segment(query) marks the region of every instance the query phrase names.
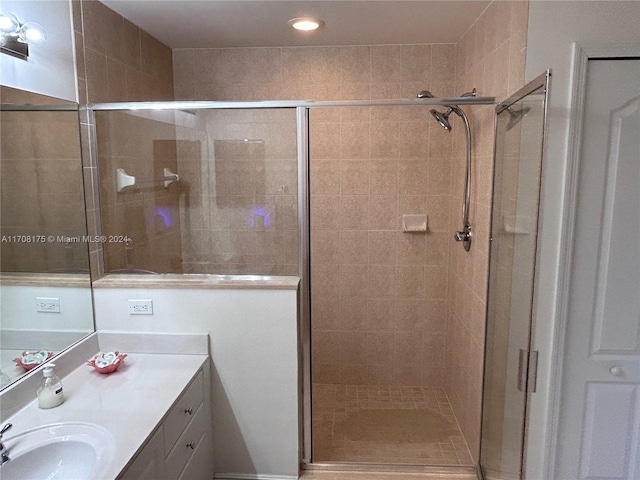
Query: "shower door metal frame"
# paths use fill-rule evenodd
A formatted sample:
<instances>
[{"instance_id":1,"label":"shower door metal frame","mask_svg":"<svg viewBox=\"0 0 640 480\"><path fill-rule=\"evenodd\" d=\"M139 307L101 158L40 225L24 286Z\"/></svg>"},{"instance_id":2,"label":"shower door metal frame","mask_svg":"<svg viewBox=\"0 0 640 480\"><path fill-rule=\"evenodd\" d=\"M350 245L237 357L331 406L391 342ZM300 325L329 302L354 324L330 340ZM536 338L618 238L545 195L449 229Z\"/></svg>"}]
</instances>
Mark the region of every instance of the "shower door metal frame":
<instances>
[{"instance_id":1,"label":"shower door metal frame","mask_svg":"<svg viewBox=\"0 0 640 480\"><path fill-rule=\"evenodd\" d=\"M290 108L296 110L297 141L298 189L299 273L298 308L299 402L299 435L300 463L302 469L343 470L360 470L364 467L370 470L433 473L446 473L456 469L463 473L468 473L467 467L439 467L342 463L314 464L312 457L312 412L311 313L310 244L310 214L309 163L311 159L309 139L310 133L310 110L317 108L397 106L447 106L453 104L460 106L465 105L495 105L496 101L495 97L451 97L449 98L426 98L387 100L319 101L303 100L257 101L177 101L90 103L85 107L91 120L92 135L95 137L94 111L159 110L209 110L232 109L265 109Z\"/></svg>"},{"instance_id":2,"label":"shower door metal frame","mask_svg":"<svg viewBox=\"0 0 640 480\"><path fill-rule=\"evenodd\" d=\"M311 460L312 431L311 424L311 387L312 383L311 370L311 300L310 277L310 182L309 168L310 152L309 134L310 126L310 115L309 108L303 107L297 107L296 111L298 132L298 217L299 239L299 264L300 286L298 293L298 328L299 332L298 347L300 369L299 374L299 405L302 411L299 420L299 449L302 464Z\"/></svg>"},{"instance_id":3,"label":"shower door metal frame","mask_svg":"<svg viewBox=\"0 0 640 480\"><path fill-rule=\"evenodd\" d=\"M531 294L531 304L529 316L527 351L521 350L521 362L520 367L525 396L522 429L522 450L520 454L520 478L524 479L524 471L526 463L527 438L530 404L531 400L530 395L535 392L535 377L537 373L537 352L532 351L534 324L534 313L537 283L535 279L538 269L538 263L540 255L540 244L539 237L541 218L541 207L542 176L544 166L547 129L549 90L551 75L551 71L547 70L529 82L513 94L501 102L495 107L494 124L494 175L492 181L492 192L495 187L495 158L497 143L498 115L502 112L541 88L544 89L540 158L541 163L540 174L538 180L538 214L536 222L536 235L534 259L534 277ZM480 452L476 468L478 479L486 480L481 463L482 447L482 419L485 412L484 395L486 380L483 376L480 434ZM485 323L488 323L489 303L489 292L490 282L487 283ZM492 213L490 231L490 244L493 238L494 226ZM491 257L489 251L489 262L487 279L491 274ZM485 335L484 352L486 356L487 344L487 336ZM482 369L486 368L486 358L483 358L484 365ZM485 325L485 333L488 326Z\"/></svg>"},{"instance_id":4,"label":"shower door metal frame","mask_svg":"<svg viewBox=\"0 0 640 480\"><path fill-rule=\"evenodd\" d=\"M285 108L319 108L352 107L395 106L446 106L451 104L462 105L495 105L495 97L443 97L441 98L424 98L389 100L318 101L310 100L285 100L263 101L172 101L138 102L90 103L85 107L92 111L111 110L191 110L214 109L262 109Z\"/></svg>"}]
</instances>

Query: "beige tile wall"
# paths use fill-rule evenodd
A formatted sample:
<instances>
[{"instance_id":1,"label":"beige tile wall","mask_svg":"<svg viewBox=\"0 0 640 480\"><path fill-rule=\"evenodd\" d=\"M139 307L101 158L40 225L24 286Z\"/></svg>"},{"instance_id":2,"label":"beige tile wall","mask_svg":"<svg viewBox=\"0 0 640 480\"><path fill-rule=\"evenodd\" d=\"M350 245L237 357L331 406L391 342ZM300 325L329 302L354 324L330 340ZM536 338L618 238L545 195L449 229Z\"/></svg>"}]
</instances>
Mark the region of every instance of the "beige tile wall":
<instances>
[{"instance_id":1,"label":"beige tile wall","mask_svg":"<svg viewBox=\"0 0 640 480\"><path fill-rule=\"evenodd\" d=\"M97 0L73 0L74 26L78 60L79 89L81 101L98 102L173 100L173 73L171 49L154 38Z\"/></svg>"},{"instance_id":2,"label":"beige tile wall","mask_svg":"<svg viewBox=\"0 0 640 480\"><path fill-rule=\"evenodd\" d=\"M451 153L452 137L434 125L425 108L372 108L335 111L333 118L323 111L311 113L311 246L313 362L314 382L321 383L386 385L442 385L444 381L444 336L446 329L446 276L450 238L448 233L449 199L447 186L451 181ZM402 232L402 214L428 214L428 230L423 233ZM426 78L424 88L431 88Z\"/></svg>"},{"instance_id":3,"label":"beige tile wall","mask_svg":"<svg viewBox=\"0 0 640 480\"><path fill-rule=\"evenodd\" d=\"M473 138L472 198L470 221L474 231L474 243L469 254L458 246L450 250L449 295L449 318L447 335L446 372L446 386L455 412L473 455L478 456L479 438L488 261L488 236L490 220L493 165L493 106L465 108L470 118ZM494 1L458 43L456 66L456 92L468 91L475 87L479 95L495 96L501 100L523 86L528 12L528 1ZM461 205L466 151L464 133L461 123L455 123L454 128L454 172L453 176L451 229L461 228Z\"/></svg>"},{"instance_id":4,"label":"beige tile wall","mask_svg":"<svg viewBox=\"0 0 640 480\"><path fill-rule=\"evenodd\" d=\"M72 6L76 53L79 98L81 106L91 102L173 100L173 70L171 49L96 0L72 0ZM103 233L99 212L100 207L98 191L100 182L98 172L97 150L91 148L91 121L85 113L81 118L81 128L88 224L90 234L97 235ZM103 274L103 248L97 243L91 246L92 273L95 278ZM118 220L127 224L125 217L136 217L135 213L128 212ZM115 263L121 264L125 261L122 255Z\"/></svg>"},{"instance_id":5,"label":"beige tile wall","mask_svg":"<svg viewBox=\"0 0 640 480\"><path fill-rule=\"evenodd\" d=\"M411 98L420 90L428 88L440 95L449 95L453 93L453 59L455 55L455 45L391 45L387 46L283 47L203 49L176 49L173 54L175 90L175 99L194 100L261 100L312 99L317 100Z\"/></svg>"}]
</instances>

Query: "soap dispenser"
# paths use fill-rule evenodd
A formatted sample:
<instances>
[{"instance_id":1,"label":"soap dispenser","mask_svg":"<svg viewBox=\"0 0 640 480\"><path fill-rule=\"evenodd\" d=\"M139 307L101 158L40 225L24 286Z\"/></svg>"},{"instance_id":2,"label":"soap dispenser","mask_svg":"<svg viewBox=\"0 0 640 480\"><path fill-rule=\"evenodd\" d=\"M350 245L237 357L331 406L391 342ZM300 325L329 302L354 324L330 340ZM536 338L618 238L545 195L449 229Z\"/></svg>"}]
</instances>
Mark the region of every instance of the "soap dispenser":
<instances>
[{"instance_id":1,"label":"soap dispenser","mask_svg":"<svg viewBox=\"0 0 640 480\"><path fill-rule=\"evenodd\" d=\"M50 363L45 365L43 372L43 378L37 390L38 406L43 409L48 409L58 406L64 402L63 386L61 380L54 374L53 370L55 364Z\"/></svg>"}]
</instances>

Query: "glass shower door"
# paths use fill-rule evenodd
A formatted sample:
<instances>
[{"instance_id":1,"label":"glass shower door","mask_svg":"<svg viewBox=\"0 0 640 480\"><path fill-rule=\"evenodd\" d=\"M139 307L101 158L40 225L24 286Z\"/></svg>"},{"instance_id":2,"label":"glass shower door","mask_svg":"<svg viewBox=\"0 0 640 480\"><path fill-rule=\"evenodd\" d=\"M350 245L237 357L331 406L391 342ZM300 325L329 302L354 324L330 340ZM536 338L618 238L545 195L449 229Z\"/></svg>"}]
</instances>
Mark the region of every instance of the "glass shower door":
<instances>
[{"instance_id":1,"label":"glass shower door","mask_svg":"<svg viewBox=\"0 0 640 480\"><path fill-rule=\"evenodd\" d=\"M485 480L508 480L522 478L523 456L527 418L527 397L535 388L536 355L530 347L535 279L540 183L546 107L546 97L549 74L543 74L496 107L496 124L494 182L489 273L480 465Z\"/></svg>"}]
</instances>

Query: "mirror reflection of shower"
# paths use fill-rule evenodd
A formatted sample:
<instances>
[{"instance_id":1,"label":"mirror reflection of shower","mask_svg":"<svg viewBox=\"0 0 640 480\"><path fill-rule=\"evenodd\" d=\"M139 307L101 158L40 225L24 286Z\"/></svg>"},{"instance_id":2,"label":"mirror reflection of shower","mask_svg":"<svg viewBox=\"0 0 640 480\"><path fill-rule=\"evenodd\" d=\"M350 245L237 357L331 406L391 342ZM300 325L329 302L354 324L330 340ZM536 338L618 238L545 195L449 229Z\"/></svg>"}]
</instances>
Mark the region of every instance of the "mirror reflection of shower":
<instances>
[{"instance_id":1,"label":"mirror reflection of shower","mask_svg":"<svg viewBox=\"0 0 640 480\"><path fill-rule=\"evenodd\" d=\"M509 119L505 129L510 130L514 127L528 114L532 107L524 106L517 110L516 110L511 107L507 107L507 111L509 115Z\"/></svg>"},{"instance_id":2,"label":"mirror reflection of shower","mask_svg":"<svg viewBox=\"0 0 640 480\"><path fill-rule=\"evenodd\" d=\"M452 112L460 117L464 122L466 134L466 166L465 183L463 201L463 214L462 229L454 234L455 241L463 242L464 250L469 251L471 246L472 232L469 220L470 199L471 165L471 133L468 118L462 109L456 105L446 105L448 111L444 112L431 108L430 112L437 122L447 131L451 131L452 127L449 118ZM435 98L433 94L427 90L423 90L417 94L417 98ZM463 93L461 97L476 97L476 89L474 88L471 92Z\"/></svg>"},{"instance_id":3,"label":"mirror reflection of shower","mask_svg":"<svg viewBox=\"0 0 640 480\"><path fill-rule=\"evenodd\" d=\"M134 268L133 257L133 240L129 238L127 238L125 242L126 265L127 270L131 270Z\"/></svg>"},{"instance_id":4,"label":"mirror reflection of shower","mask_svg":"<svg viewBox=\"0 0 640 480\"><path fill-rule=\"evenodd\" d=\"M115 274L156 274L158 273L150 270L142 269L135 268L134 259L134 242L130 237L126 237L124 244L126 259L126 268L122 269L118 269L109 271L108 273Z\"/></svg>"}]
</instances>

